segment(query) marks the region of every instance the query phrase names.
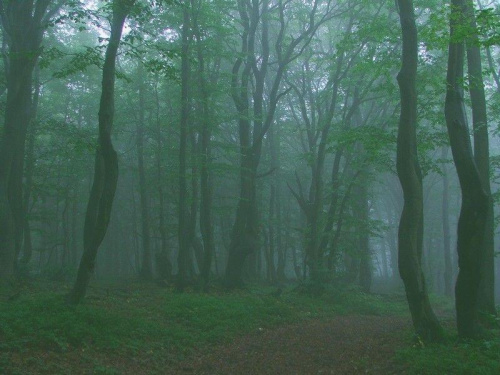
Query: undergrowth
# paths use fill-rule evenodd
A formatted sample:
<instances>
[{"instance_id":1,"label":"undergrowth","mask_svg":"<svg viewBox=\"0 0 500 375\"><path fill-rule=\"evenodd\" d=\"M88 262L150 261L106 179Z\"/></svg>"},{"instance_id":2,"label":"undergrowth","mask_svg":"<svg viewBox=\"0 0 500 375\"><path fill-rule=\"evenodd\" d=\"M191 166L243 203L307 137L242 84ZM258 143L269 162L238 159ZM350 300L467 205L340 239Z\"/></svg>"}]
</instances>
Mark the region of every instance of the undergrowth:
<instances>
[{"instance_id":1,"label":"undergrowth","mask_svg":"<svg viewBox=\"0 0 500 375\"><path fill-rule=\"evenodd\" d=\"M431 344L424 347L414 347L401 350L396 357L398 362L402 364L406 369L406 373L410 375L441 375L445 374L462 375L489 375L500 374L500 338L497 333L496 338L485 340L463 342L458 340L452 336L447 342L440 344Z\"/></svg>"},{"instance_id":2,"label":"undergrowth","mask_svg":"<svg viewBox=\"0 0 500 375\"><path fill-rule=\"evenodd\" d=\"M271 287L251 286L246 291L230 292L215 289L210 295L193 292L179 293L149 285L133 285L117 288L100 286L92 289L83 305L75 307L64 304L64 291L50 292L51 287L41 285L35 293L29 288L13 300L0 302L0 373L18 374L35 373L45 374L72 373L119 374L121 366L140 365L144 361L154 363L160 373L166 364L181 360L194 351L225 343L240 335L264 330L280 325L300 322L309 319L327 319L340 315L408 315L408 310L404 295L367 295L354 288L325 288L320 295L312 295L303 288L290 287L281 289ZM408 363L413 374L443 374L440 370L466 357L475 372L455 372L467 374L483 374L481 366L473 365L478 360L487 368L499 363L499 341L481 343L448 345L402 351L397 358ZM443 361L445 355L451 360ZM428 368L435 372L425 372ZM80 366L86 366L85 372Z\"/></svg>"}]
</instances>

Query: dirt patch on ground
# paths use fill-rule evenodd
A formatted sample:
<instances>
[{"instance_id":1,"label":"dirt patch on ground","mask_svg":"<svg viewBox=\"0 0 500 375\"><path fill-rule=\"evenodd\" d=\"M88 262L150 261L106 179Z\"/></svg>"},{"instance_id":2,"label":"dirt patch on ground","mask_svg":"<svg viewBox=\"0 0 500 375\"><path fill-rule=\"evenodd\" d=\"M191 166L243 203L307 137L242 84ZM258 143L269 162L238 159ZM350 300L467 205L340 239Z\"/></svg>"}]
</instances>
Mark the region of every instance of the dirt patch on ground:
<instances>
[{"instance_id":1,"label":"dirt patch on ground","mask_svg":"<svg viewBox=\"0 0 500 375\"><path fill-rule=\"evenodd\" d=\"M191 357L166 373L177 374L229 374L233 375L256 374L290 375L295 374L403 374L403 370L395 365L393 358L396 350L408 344L408 330L410 326L408 319L396 317L346 316L327 321L311 321L270 330L261 330L236 340L229 345L217 348L206 354Z\"/></svg>"}]
</instances>

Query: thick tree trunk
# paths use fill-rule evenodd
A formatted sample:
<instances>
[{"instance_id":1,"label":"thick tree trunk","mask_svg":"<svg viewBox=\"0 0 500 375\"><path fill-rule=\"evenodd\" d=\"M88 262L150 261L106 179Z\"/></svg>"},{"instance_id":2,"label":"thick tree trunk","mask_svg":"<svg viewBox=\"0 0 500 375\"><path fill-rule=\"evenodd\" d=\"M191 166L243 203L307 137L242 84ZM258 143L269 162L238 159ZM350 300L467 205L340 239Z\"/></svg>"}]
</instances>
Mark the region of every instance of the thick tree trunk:
<instances>
[{"instance_id":1,"label":"thick tree trunk","mask_svg":"<svg viewBox=\"0 0 500 375\"><path fill-rule=\"evenodd\" d=\"M0 1L0 13L3 30L8 38L8 57L6 61L7 99L5 109L5 121L0 140L0 282L7 282L13 278L16 258L21 246L25 223L23 205L23 186L24 152L28 125L31 119L32 103L32 75L40 53L43 36L46 26L43 21L49 2L45 0L36 2Z\"/></svg>"},{"instance_id":2,"label":"thick tree trunk","mask_svg":"<svg viewBox=\"0 0 500 375\"><path fill-rule=\"evenodd\" d=\"M459 272L455 289L458 334L463 338L476 338L480 332L478 321L478 300L484 249L483 245L487 223L490 201L490 197L482 186L481 177L477 168L471 146L467 121L464 109L462 81L465 50L463 41L457 39L463 17L465 4L463 0L452 0L452 16L450 20L450 37L447 80L447 90L445 106L446 121L453 155L462 193L462 204L458 226L457 248L459 260Z\"/></svg>"},{"instance_id":3,"label":"thick tree trunk","mask_svg":"<svg viewBox=\"0 0 500 375\"><path fill-rule=\"evenodd\" d=\"M111 24L111 34L106 52L103 70L102 89L99 112L99 141L96 152L94 178L86 213L84 229L84 251L81 259L77 276L73 289L68 297L68 303L77 304L81 302L85 296L90 279L94 271L96 257L99 247L103 240L108 228L118 177L118 165L117 154L113 147L111 136L114 114L114 95L116 60L117 53L120 43L124 22L135 0L113 0L113 16Z\"/></svg>"},{"instance_id":4,"label":"thick tree trunk","mask_svg":"<svg viewBox=\"0 0 500 375\"><path fill-rule=\"evenodd\" d=\"M399 271L403 280L415 331L425 342L440 340L442 336L442 330L430 304L421 263L423 239L423 198L421 170L418 162L416 133L417 117L417 100L416 85L418 54L418 43L413 2L412 0L398 0L403 40L402 65L398 78L401 100L401 112L398 135L397 150L397 170L404 195L404 205L399 227Z\"/></svg>"},{"instance_id":5,"label":"thick tree trunk","mask_svg":"<svg viewBox=\"0 0 500 375\"><path fill-rule=\"evenodd\" d=\"M478 309L482 314L496 315L496 311L494 294L495 285L494 252L494 208L491 196L490 169L489 140L486 102L484 88L480 47L477 34L472 34L467 41L467 53L469 88L472 108L472 112L474 139L474 158L481 180L483 188L490 198L488 207L487 220L483 242L483 257L481 271L481 278L478 299ZM477 27L474 12L474 5L472 0L466 0L466 14L471 31L477 32Z\"/></svg>"},{"instance_id":6,"label":"thick tree trunk","mask_svg":"<svg viewBox=\"0 0 500 375\"><path fill-rule=\"evenodd\" d=\"M25 184L23 194L24 233L23 250L21 261L25 265L29 263L31 259L33 250L32 243L30 223L30 209L31 193L33 186L33 178L35 162L35 157L34 153L36 133L36 120L41 87L39 73L39 66L35 67L34 81L35 87L34 91L30 123L28 134L26 156L25 179Z\"/></svg>"},{"instance_id":7,"label":"thick tree trunk","mask_svg":"<svg viewBox=\"0 0 500 375\"><path fill-rule=\"evenodd\" d=\"M235 222L232 231L228 259L226 269L226 283L228 287L235 288L243 286L243 269L247 256L255 252L259 247L259 240L257 220L257 212L255 171L252 167L249 171L243 167L241 173L241 190Z\"/></svg>"}]
</instances>

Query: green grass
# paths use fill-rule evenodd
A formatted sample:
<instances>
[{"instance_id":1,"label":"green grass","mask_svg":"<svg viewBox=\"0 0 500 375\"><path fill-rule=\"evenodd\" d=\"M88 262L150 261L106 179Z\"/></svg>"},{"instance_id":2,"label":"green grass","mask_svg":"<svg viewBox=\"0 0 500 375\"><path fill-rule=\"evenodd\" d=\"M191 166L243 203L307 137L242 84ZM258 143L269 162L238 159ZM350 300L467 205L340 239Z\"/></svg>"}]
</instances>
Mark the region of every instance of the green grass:
<instances>
[{"instance_id":1,"label":"green grass","mask_svg":"<svg viewBox=\"0 0 500 375\"><path fill-rule=\"evenodd\" d=\"M63 374L74 368L76 359L85 358L77 363L86 363L88 373L103 374L118 374L124 361L131 359L153 363L158 374L165 363L179 361L194 351L225 343L243 334L310 319L327 319L340 315L408 315L408 309L403 295L367 295L354 288L327 289L321 295L315 297L291 288L285 289L279 297L273 296L277 288L251 287L243 292L203 294L191 292L180 294L168 290L138 284L120 289L109 287L93 289L88 298L81 306L74 307L64 304L64 290L54 294L42 285L37 292L23 293L14 301L0 302L0 373L20 374L29 373ZM409 374L500 374L500 340L492 340L479 343L435 345L424 348L403 349L398 355L399 362L407 367ZM449 301L435 300L443 311L449 311ZM400 334L409 336L408 331Z\"/></svg>"},{"instance_id":2,"label":"green grass","mask_svg":"<svg viewBox=\"0 0 500 375\"><path fill-rule=\"evenodd\" d=\"M415 347L403 350L398 353L397 360L407 368L407 373L411 375L491 375L500 374L500 338L488 340L467 342L450 341L446 343L429 345L423 348Z\"/></svg>"},{"instance_id":3,"label":"green grass","mask_svg":"<svg viewBox=\"0 0 500 375\"><path fill-rule=\"evenodd\" d=\"M157 289L136 290L123 296L111 294L90 299L80 306L74 307L64 304L63 295L46 292L24 295L12 302L0 302L0 351L27 350L38 347L61 352L80 347L102 348L116 350L147 350L156 348L169 349L181 354L195 348L210 344L221 343L242 334L255 330L310 318L326 318L341 314L355 313L380 315L405 312L405 303L384 301L381 297L365 295L358 292L328 292L322 297L312 297L286 290L280 298L272 297L273 288L256 288L244 292L207 295L194 293L179 294Z\"/></svg>"}]
</instances>

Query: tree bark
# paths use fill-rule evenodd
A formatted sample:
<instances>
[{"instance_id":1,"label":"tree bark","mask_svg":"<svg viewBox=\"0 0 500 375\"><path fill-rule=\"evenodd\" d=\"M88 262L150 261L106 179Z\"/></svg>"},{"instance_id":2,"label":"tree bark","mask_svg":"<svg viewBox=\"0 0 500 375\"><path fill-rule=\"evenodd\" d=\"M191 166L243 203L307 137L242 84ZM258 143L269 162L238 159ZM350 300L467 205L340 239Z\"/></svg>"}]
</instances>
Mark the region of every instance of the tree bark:
<instances>
[{"instance_id":1,"label":"tree bark","mask_svg":"<svg viewBox=\"0 0 500 375\"><path fill-rule=\"evenodd\" d=\"M152 271L152 258L150 240L149 200L144 161L145 106L145 95L144 80L145 80L143 67L140 61L138 77L139 77L139 117L136 130L136 145L138 165L140 199L141 205L141 218L142 240L143 253L142 254L142 262L140 274L141 278L145 280L151 280L153 276Z\"/></svg>"},{"instance_id":2,"label":"tree bark","mask_svg":"<svg viewBox=\"0 0 500 375\"><path fill-rule=\"evenodd\" d=\"M203 256L202 266L200 270L203 291L209 291L210 276L215 250L212 216L212 205L213 195L212 178L210 169L211 165L211 151L212 119L209 102L210 97L207 85L206 66L199 24L199 8L201 5L201 1L197 1L198 10L193 18L193 32L196 39L196 43L198 62L198 70L202 108L202 122L200 160L201 164L200 179L200 229L202 236L204 253ZM196 1L192 0L193 9Z\"/></svg>"},{"instance_id":3,"label":"tree bark","mask_svg":"<svg viewBox=\"0 0 500 375\"><path fill-rule=\"evenodd\" d=\"M452 265L451 242L449 218L449 181L448 168L446 164L443 164L443 184L442 207L442 218L443 240L444 271L443 277L444 285L444 291L446 296L452 296L453 292L452 283L453 274ZM444 161L448 155L448 148L443 146L441 157Z\"/></svg>"},{"instance_id":4,"label":"tree bark","mask_svg":"<svg viewBox=\"0 0 500 375\"><path fill-rule=\"evenodd\" d=\"M189 52L190 17L187 0L185 3L185 8L183 12L181 71L181 108L180 131L179 170L179 195L178 218L178 239L179 243L178 264L178 269L177 288L180 292L184 289L187 277L190 257L189 255L190 247L190 241L188 237L189 228L188 205L187 187L186 166L189 117L189 93L188 89L190 72Z\"/></svg>"},{"instance_id":5,"label":"tree bark","mask_svg":"<svg viewBox=\"0 0 500 375\"><path fill-rule=\"evenodd\" d=\"M97 252L103 240L108 228L118 177L118 163L117 154L113 147L111 136L114 116L114 108L116 59L125 20L133 5L136 0L114 0L110 39L106 51L103 69L102 88L99 111L99 135L95 161L94 178L86 211L84 230L84 251L80 263L76 280L73 288L68 297L68 302L72 304L79 304L85 296L90 279L94 271Z\"/></svg>"},{"instance_id":6,"label":"tree bark","mask_svg":"<svg viewBox=\"0 0 500 375\"><path fill-rule=\"evenodd\" d=\"M41 87L39 72L39 66L37 65L34 72L34 90L30 122L28 131L26 157L25 178L25 184L23 194L24 228L23 254L20 262L27 265L31 259L33 250L32 243L30 223L30 208L31 194L33 186L33 178L35 162L35 157L34 153L36 133L36 120Z\"/></svg>"},{"instance_id":7,"label":"tree bark","mask_svg":"<svg viewBox=\"0 0 500 375\"><path fill-rule=\"evenodd\" d=\"M480 334L480 327L478 323L478 300L484 249L483 244L487 221L490 197L483 187L480 174L476 165L470 140L466 116L464 108L462 83L465 52L464 41L459 39L457 29L463 27L462 23L465 10L465 4L463 0L452 0L452 15L450 19L450 34L445 111L446 120L451 147L462 193L462 205L459 218L458 227L457 249L459 260L459 272L455 289L458 334L462 338L474 338Z\"/></svg>"},{"instance_id":8,"label":"tree bark","mask_svg":"<svg viewBox=\"0 0 500 375\"><path fill-rule=\"evenodd\" d=\"M469 85L469 90L471 101L474 138L474 158L481 180L483 188L490 198L489 199L487 218L483 242L483 259L481 269L481 277L478 300L478 309L483 314L496 315L494 292L495 287L494 222L494 208L491 196L490 167L489 140L486 101L484 87L480 47L477 32L477 27L474 12L474 5L472 0L466 0L466 15L469 26L472 33L466 41Z\"/></svg>"},{"instance_id":9,"label":"tree bark","mask_svg":"<svg viewBox=\"0 0 500 375\"><path fill-rule=\"evenodd\" d=\"M357 189L357 194L359 201L359 210L357 215L361 225L361 229L359 237L360 264L359 277L359 284L365 293L370 293L372 285L373 264L372 259L370 245L369 211L368 191L366 183L363 179Z\"/></svg>"},{"instance_id":10,"label":"tree bark","mask_svg":"<svg viewBox=\"0 0 500 375\"><path fill-rule=\"evenodd\" d=\"M16 257L21 247L24 227L23 190L24 155L28 125L31 119L32 103L32 75L41 51L43 36L47 26L47 11L51 0L40 0L36 1L0 1L0 17L4 33L4 37L8 46L8 55L6 67L7 95L4 125L0 140L0 282L10 282L14 275Z\"/></svg>"},{"instance_id":11,"label":"tree bark","mask_svg":"<svg viewBox=\"0 0 500 375\"><path fill-rule=\"evenodd\" d=\"M424 342L440 340L442 336L442 330L430 304L421 263L423 234L423 203L422 176L418 160L416 132L417 118L417 97L416 86L418 55L418 43L413 0L398 0L403 41L402 66L397 78L400 89L401 103L401 111L397 143L397 170L404 195L404 206L400 221L398 237L399 271L403 280L415 331Z\"/></svg>"},{"instance_id":12,"label":"tree bark","mask_svg":"<svg viewBox=\"0 0 500 375\"><path fill-rule=\"evenodd\" d=\"M172 277L172 266L170 258L170 253L167 235L167 223L165 209L165 195L163 187L163 179L162 160L161 155L163 147L160 116L160 101L158 93L158 87L155 85L156 118L157 143L156 154L157 186L159 201L159 229L161 241L160 252L156 254L156 264L159 277L164 280L171 281Z\"/></svg>"}]
</instances>

